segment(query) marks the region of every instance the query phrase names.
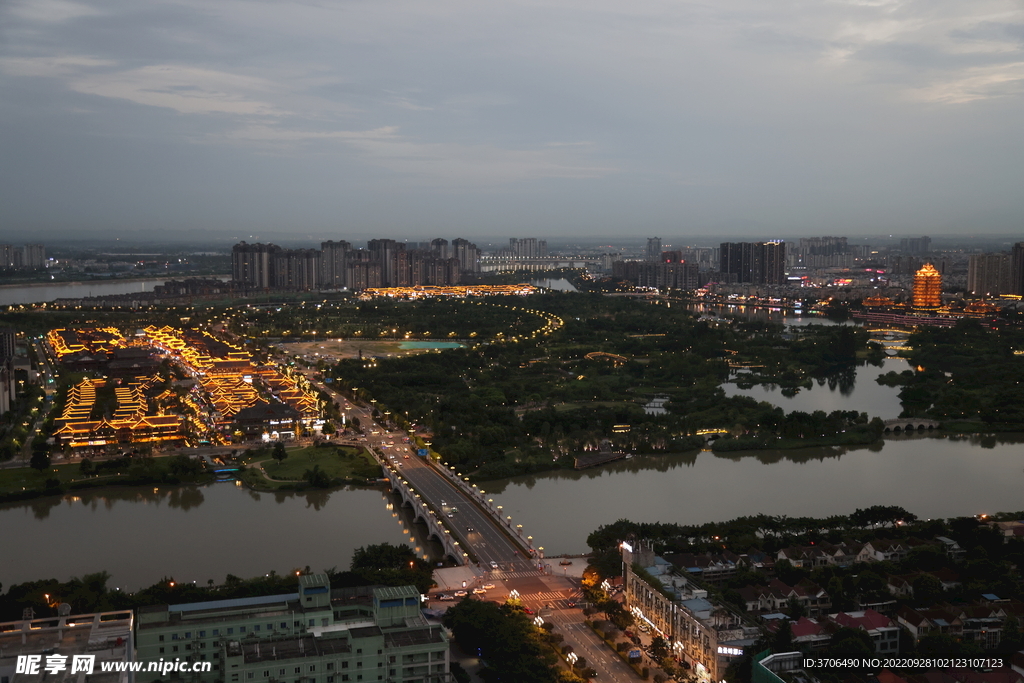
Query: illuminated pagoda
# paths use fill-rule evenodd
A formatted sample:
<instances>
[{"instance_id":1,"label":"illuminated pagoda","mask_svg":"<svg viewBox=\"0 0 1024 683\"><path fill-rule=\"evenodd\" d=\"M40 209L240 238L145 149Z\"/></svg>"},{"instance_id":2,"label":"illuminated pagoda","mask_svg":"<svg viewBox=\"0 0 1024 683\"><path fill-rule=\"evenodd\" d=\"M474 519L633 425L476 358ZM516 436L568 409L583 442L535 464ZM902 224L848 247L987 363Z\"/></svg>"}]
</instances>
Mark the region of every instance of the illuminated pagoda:
<instances>
[{"instance_id":1,"label":"illuminated pagoda","mask_svg":"<svg viewBox=\"0 0 1024 683\"><path fill-rule=\"evenodd\" d=\"M933 310L941 308L941 275L931 263L927 263L915 273L913 285L913 305L914 309Z\"/></svg>"}]
</instances>

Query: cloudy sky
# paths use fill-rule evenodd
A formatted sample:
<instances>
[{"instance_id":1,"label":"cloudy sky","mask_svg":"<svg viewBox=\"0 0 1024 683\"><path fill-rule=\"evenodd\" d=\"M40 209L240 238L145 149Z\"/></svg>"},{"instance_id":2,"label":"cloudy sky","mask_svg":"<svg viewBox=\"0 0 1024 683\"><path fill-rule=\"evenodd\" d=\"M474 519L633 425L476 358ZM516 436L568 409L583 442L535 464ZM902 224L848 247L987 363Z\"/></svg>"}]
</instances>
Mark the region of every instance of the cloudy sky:
<instances>
[{"instance_id":1,"label":"cloudy sky","mask_svg":"<svg viewBox=\"0 0 1024 683\"><path fill-rule=\"evenodd\" d=\"M1024 7L1020 0L431 0L266 0L1 0L0 13L0 233L91 235L137 229L155 235L289 233L314 236L378 233L402 237L505 235L624 236L747 233L765 238L805 234L1023 234L1024 230Z\"/></svg>"}]
</instances>

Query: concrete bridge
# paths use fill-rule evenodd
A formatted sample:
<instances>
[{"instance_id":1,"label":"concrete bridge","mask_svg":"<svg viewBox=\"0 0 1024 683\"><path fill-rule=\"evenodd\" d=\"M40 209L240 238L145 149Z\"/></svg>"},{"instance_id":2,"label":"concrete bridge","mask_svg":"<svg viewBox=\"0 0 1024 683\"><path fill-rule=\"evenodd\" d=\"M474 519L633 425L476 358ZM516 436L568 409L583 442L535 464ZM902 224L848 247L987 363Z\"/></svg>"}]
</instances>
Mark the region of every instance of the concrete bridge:
<instances>
[{"instance_id":1,"label":"concrete bridge","mask_svg":"<svg viewBox=\"0 0 1024 683\"><path fill-rule=\"evenodd\" d=\"M938 421L919 418L897 418L893 419L885 420L885 432L900 432L929 430L939 428L940 424Z\"/></svg>"},{"instance_id":2,"label":"concrete bridge","mask_svg":"<svg viewBox=\"0 0 1024 683\"><path fill-rule=\"evenodd\" d=\"M384 474L390 482L392 491L399 494L403 500L403 505L411 508L415 522L423 522L428 530L427 538L434 538L442 545L447 556L458 565L463 565L469 562L468 555L446 525L443 511L434 509L433 504L416 491L409 482L402 477L401 472L390 467L385 463L381 463Z\"/></svg>"}]
</instances>

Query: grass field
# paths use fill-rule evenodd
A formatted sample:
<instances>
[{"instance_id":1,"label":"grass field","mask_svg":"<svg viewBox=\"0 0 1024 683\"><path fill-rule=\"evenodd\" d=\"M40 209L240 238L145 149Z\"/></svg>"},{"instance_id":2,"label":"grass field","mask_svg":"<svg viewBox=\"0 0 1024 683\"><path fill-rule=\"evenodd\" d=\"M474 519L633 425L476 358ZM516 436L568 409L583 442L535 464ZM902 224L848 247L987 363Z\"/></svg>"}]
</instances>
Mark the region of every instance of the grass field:
<instances>
[{"instance_id":1,"label":"grass field","mask_svg":"<svg viewBox=\"0 0 1024 683\"><path fill-rule=\"evenodd\" d=\"M363 449L343 446L293 448L287 451L288 457L280 463L273 459L269 453L257 457L253 462L261 462L266 473L274 479L290 481L302 481L304 473L317 465L332 478L376 478L381 476L380 467L372 456Z\"/></svg>"}]
</instances>

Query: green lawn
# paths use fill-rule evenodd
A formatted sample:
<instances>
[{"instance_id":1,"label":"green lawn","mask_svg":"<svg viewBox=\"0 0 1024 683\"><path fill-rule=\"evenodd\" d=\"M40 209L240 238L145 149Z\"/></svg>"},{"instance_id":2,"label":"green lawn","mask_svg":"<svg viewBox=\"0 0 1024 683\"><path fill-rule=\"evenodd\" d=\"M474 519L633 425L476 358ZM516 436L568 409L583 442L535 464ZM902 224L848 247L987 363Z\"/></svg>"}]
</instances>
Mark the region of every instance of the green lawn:
<instances>
[{"instance_id":1,"label":"green lawn","mask_svg":"<svg viewBox=\"0 0 1024 683\"><path fill-rule=\"evenodd\" d=\"M272 478L282 480L301 481L305 472L317 465L332 478L377 478L381 476L381 470L375 459L363 449L343 446L329 446L325 447L309 447L298 449L287 449L288 458L279 463L268 454L255 459L261 461L266 472Z\"/></svg>"}]
</instances>

